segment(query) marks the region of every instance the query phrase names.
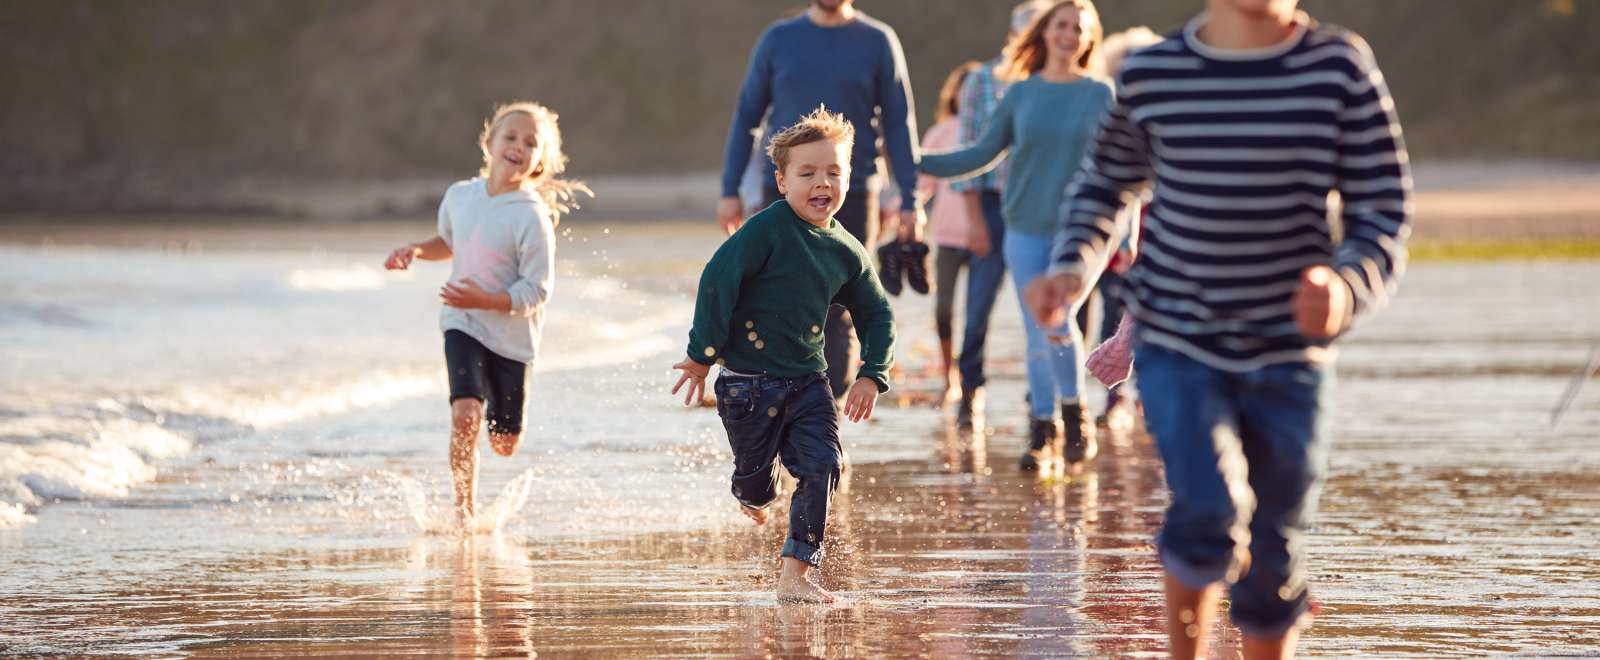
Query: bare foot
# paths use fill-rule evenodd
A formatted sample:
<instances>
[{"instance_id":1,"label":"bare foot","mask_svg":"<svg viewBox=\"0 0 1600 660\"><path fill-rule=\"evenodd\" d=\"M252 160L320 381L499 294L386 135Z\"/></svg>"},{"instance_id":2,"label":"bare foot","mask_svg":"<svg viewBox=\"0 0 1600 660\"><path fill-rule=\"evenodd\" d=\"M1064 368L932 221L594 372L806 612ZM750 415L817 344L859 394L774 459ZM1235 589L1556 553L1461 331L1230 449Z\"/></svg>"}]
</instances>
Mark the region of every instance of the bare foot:
<instances>
[{"instance_id":1,"label":"bare foot","mask_svg":"<svg viewBox=\"0 0 1600 660\"><path fill-rule=\"evenodd\" d=\"M834 596L817 585L804 575L786 575L780 577L776 588L776 594L779 602L798 603L832 603L836 600Z\"/></svg>"},{"instance_id":2,"label":"bare foot","mask_svg":"<svg viewBox=\"0 0 1600 660\"><path fill-rule=\"evenodd\" d=\"M764 525L768 519L768 514L767 510L752 507L741 504L740 508L743 515L753 520L757 526Z\"/></svg>"},{"instance_id":3,"label":"bare foot","mask_svg":"<svg viewBox=\"0 0 1600 660\"><path fill-rule=\"evenodd\" d=\"M506 434L490 433L490 443L493 450L500 456L507 457L514 455L520 445L523 436L519 433L515 434Z\"/></svg>"}]
</instances>

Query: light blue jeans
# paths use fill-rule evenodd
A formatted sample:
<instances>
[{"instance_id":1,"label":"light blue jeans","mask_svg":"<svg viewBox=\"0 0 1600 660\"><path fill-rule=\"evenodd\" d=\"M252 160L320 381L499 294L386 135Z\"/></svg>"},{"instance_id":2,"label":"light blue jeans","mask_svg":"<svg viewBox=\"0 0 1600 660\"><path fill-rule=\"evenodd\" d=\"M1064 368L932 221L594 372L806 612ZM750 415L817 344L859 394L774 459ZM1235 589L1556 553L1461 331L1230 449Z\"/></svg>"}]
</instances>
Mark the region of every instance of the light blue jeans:
<instances>
[{"instance_id":1,"label":"light blue jeans","mask_svg":"<svg viewBox=\"0 0 1600 660\"><path fill-rule=\"evenodd\" d=\"M1026 366L1030 397L1030 412L1035 419L1050 419L1057 416L1058 402L1077 402L1085 386L1085 370L1081 362L1085 355L1082 334L1073 322L1074 314L1068 314L1068 320L1064 326L1053 328L1042 328L1023 301L1023 291L1028 283L1045 273L1050 263L1052 240L1048 237L1035 237L1013 230L1007 232L1003 241L1005 261L1012 274L1016 295L1023 314L1027 341ZM1069 341L1052 341L1052 337L1070 337Z\"/></svg>"}]
</instances>

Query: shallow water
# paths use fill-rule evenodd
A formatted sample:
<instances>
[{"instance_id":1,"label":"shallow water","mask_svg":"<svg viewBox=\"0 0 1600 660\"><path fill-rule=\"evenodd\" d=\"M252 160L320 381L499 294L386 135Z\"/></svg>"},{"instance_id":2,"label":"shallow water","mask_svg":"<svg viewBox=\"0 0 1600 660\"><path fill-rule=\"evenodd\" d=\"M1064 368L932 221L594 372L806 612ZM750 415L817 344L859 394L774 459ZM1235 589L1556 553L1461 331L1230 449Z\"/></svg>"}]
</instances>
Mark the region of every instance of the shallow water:
<instances>
[{"instance_id":1,"label":"shallow water","mask_svg":"<svg viewBox=\"0 0 1600 660\"><path fill-rule=\"evenodd\" d=\"M1159 570L1149 545L1167 497L1148 438L1137 434L1109 443L1089 475L1045 484L1015 474L1023 433L1017 310L1000 305L989 435L954 435L933 411L886 397L875 423L845 429L854 469L848 493L837 497L825 583L846 597L833 607L779 605L771 596L772 560L786 523L755 529L737 515L726 491L729 452L712 410L685 410L664 392L687 325L694 273L717 239L699 228L626 226L570 232L562 239L560 278L530 396L530 437L515 459L484 456L481 494L489 499L531 469L528 503L495 534L464 540L422 531L413 515L446 503L444 386L432 293L447 271L431 264L406 277L376 269L395 228L298 247L285 230L237 229L234 244L267 243L275 248L174 251L137 237L94 249L20 241L1 248L0 292L0 528L0 652L48 654L123 652L211 655L398 653L651 655L1159 655L1163 647ZM1310 551L1321 615L1301 646L1315 655L1445 655L1594 653L1600 641L1600 533L1591 522L1600 505L1600 392L1590 383L1554 430L1548 413L1600 334L1600 263L1415 265L1395 306L1358 331L1341 357L1332 470ZM908 382L896 394L927 392L931 339L925 299L898 300ZM1230 654L1237 640L1224 626L1217 650Z\"/></svg>"}]
</instances>

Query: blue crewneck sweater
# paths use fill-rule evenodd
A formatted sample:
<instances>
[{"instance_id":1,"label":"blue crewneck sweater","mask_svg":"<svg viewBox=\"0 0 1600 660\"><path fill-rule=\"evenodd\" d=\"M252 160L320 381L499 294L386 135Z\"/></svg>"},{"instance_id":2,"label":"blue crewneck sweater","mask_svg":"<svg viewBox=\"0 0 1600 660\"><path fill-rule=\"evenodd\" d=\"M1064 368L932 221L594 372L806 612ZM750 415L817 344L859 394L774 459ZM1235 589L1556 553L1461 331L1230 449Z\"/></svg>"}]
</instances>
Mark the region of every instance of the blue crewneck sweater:
<instances>
[{"instance_id":1,"label":"blue crewneck sweater","mask_svg":"<svg viewBox=\"0 0 1600 660\"><path fill-rule=\"evenodd\" d=\"M1038 238L1050 238L1056 232L1059 210L1067 189L1112 102L1113 92L1107 81L1087 77L1071 82L1050 82L1036 76L1011 84L978 142L965 149L923 156L920 166L928 173L943 177L969 176L988 171L1004 156L1009 168L1002 198L1006 228Z\"/></svg>"},{"instance_id":2,"label":"blue crewneck sweater","mask_svg":"<svg viewBox=\"0 0 1600 660\"><path fill-rule=\"evenodd\" d=\"M762 34L753 51L733 119L724 160L722 195L736 197L740 178L751 157L751 134L757 129L770 106L771 114L761 144L765 145L775 133L791 125L821 105L844 115L854 126L856 135L852 156L852 187L858 189L876 170L877 147L875 137L881 135L871 122L881 109L882 134L889 161L902 196L902 209L914 208L917 148L912 136L917 134L906 64L898 37L890 27L858 11L854 20L837 27L818 26L804 14L772 24ZM772 181L774 166L768 161L763 168L764 181Z\"/></svg>"}]
</instances>

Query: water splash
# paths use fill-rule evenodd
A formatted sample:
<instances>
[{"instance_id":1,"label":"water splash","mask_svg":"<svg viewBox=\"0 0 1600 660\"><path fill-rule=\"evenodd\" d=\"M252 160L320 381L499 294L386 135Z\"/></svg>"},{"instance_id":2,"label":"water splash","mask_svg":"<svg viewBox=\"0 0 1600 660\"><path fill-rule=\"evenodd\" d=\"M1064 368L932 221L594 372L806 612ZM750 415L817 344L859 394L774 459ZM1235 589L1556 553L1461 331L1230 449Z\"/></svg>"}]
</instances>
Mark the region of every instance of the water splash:
<instances>
[{"instance_id":1,"label":"water splash","mask_svg":"<svg viewBox=\"0 0 1600 660\"><path fill-rule=\"evenodd\" d=\"M399 492L408 512L420 531L426 534L457 534L463 531L456 518L453 507L437 503L428 494L427 490L414 478L401 475L391 475L395 490ZM529 468L508 482L489 505L479 507L473 520L467 529L472 535L492 535L497 533L523 509L530 495L535 475L534 469Z\"/></svg>"}]
</instances>

